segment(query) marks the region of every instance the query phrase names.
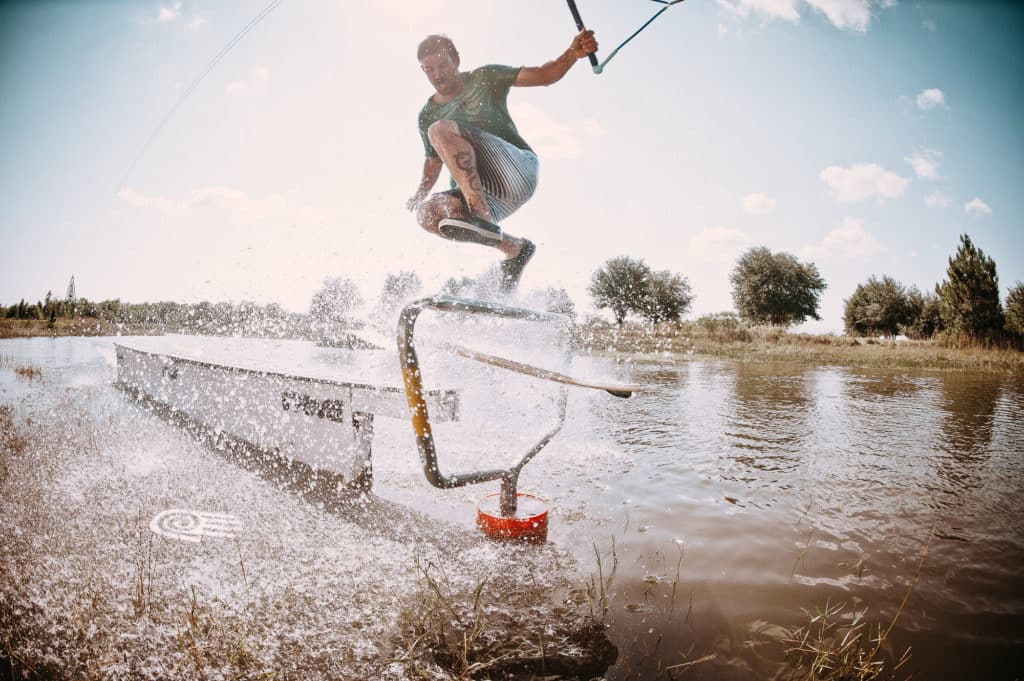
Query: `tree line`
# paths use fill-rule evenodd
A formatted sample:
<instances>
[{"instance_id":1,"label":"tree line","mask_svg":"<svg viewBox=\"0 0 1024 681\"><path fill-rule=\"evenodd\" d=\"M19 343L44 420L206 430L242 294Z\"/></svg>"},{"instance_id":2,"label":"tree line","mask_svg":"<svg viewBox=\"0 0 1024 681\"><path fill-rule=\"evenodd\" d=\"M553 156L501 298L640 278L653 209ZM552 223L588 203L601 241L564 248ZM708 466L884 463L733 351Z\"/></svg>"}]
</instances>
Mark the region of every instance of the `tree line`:
<instances>
[{"instance_id":1,"label":"tree line","mask_svg":"<svg viewBox=\"0 0 1024 681\"><path fill-rule=\"evenodd\" d=\"M1016 283L1004 302L1000 298L996 264L964 234L956 252L949 258L946 278L926 294L887 275L868 277L844 302L845 333L856 336L894 336L900 333L915 339L926 339L941 334L961 340L1024 345L1024 284ZM8 307L0 306L0 317L54 321L66 317L94 318L114 323L159 325L203 333L258 333L262 335L307 335L326 328L358 326L353 314L365 303L354 281L341 277L328 277L313 295L308 314L290 313L277 304L233 303L126 303L117 299L98 302L60 300L47 293L45 300L31 305L24 300ZM735 313L722 313L753 325L788 326L819 317L820 296L828 286L815 265L762 246L749 249L737 259L729 277ZM687 277L667 270L653 271L642 259L620 256L609 259L593 273L587 290L598 309L609 309L620 326L631 313L650 323L680 322L692 305L695 298ZM422 294L422 281L413 271L388 274L369 319L386 327L402 304ZM549 288L543 291L544 309L576 317L575 304L563 288ZM447 279L440 293L453 296L486 297L479 281L465 277Z\"/></svg>"},{"instance_id":2,"label":"tree line","mask_svg":"<svg viewBox=\"0 0 1024 681\"><path fill-rule=\"evenodd\" d=\"M847 334L859 336L877 335L890 337L901 333L911 338L932 338L940 333L958 340L987 343L1011 343L1019 345L1024 338L1024 284L1017 282L1009 291L1004 303L1001 299L995 262L963 234L956 252L949 258L945 279L935 285L933 292L923 293L913 286L907 287L889 276L871 277L864 283L858 285L850 298L845 301L844 322Z\"/></svg>"},{"instance_id":3,"label":"tree line","mask_svg":"<svg viewBox=\"0 0 1024 681\"><path fill-rule=\"evenodd\" d=\"M47 327L53 328L59 319L93 320L114 324L149 327L159 331L179 331L215 335L248 335L282 337L322 337L340 329L358 328L364 324L355 313L366 305L358 286L349 278L328 276L311 298L308 313L292 313L275 303L261 305L247 300L238 303L220 302L179 303L167 301L152 303L131 303L115 299L101 301L57 299L49 291L44 299L32 304L23 300L9 306L0 305L0 317L15 320L47 320ZM423 294L423 286L418 274L404 271L387 275L377 301L369 313L369 320L380 327L389 326L405 303ZM466 297L486 297L479 281L465 277L460 279L450 278L442 288L442 294ZM575 317L575 306L565 289L550 288L544 292L545 309Z\"/></svg>"},{"instance_id":4,"label":"tree line","mask_svg":"<svg viewBox=\"0 0 1024 681\"><path fill-rule=\"evenodd\" d=\"M965 341L1021 345L1024 340L1024 284L1016 283L1001 302L995 262L974 245L965 233L955 254L949 257L946 279L935 285L934 292L924 294L914 286L908 288L888 275L868 277L844 302L844 327L847 334L855 336L894 336L902 334L915 339L929 339L941 334ZM820 296L828 286L815 265L783 252L773 252L764 247L754 247L739 256L730 275L732 296L738 318L748 324L786 326L801 323L809 318L819 320ZM588 290L599 309L609 308L620 326L631 312L650 322L680 321L694 300L687 278L670 272L655 272L641 260L623 256L610 259L593 274Z\"/></svg>"},{"instance_id":5,"label":"tree line","mask_svg":"<svg viewBox=\"0 0 1024 681\"><path fill-rule=\"evenodd\" d=\"M306 316L289 312L276 303L261 305L247 301L238 303L218 302L181 303L166 301L151 303L130 303L115 299L92 301L86 298L74 300L55 299L49 291L44 300L31 304L23 300L6 308L0 304L0 317L18 320L47 320L47 325L51 327L60 319L92 320L114 324L155 326L171 330L186 330L210 334L239 334L260 332L264 335L288 335L306 323Z\"/></svg>"}]
</instances>

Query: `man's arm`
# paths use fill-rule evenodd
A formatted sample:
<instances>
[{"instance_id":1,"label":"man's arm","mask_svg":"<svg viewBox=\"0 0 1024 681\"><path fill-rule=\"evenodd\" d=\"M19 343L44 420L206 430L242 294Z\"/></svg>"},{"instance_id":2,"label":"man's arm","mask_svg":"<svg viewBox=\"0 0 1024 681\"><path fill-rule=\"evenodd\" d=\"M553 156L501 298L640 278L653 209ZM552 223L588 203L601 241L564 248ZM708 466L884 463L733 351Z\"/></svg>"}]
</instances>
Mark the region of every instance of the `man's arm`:
<instances>
[{"instance_id":1,"label":"man's arm","mask_svg":"<svg viewBox=\"0 0 1024 681\"><path fill-rule=\"evenodd\" d=\"M522 67L513 85L518 86L547 86L559 81L579 59L597 51L598 46L592 30L584 30L575 36L569 48L555 59L537 67Z\"/></svg>"},{"instance_id":2,"label":"man's arm","mask_svg":"<svg viewBox=\"0 0 1024 681\"><path fill-rule=\"evenodd\" d=\"M425 198L436 183L440 175L443 164L440 158L436 156L427 156L424 162L421 182L417 190L416 194L407 201L407 207L410 211L415 210L416 206Z\"/></svg>"}]
</instances>

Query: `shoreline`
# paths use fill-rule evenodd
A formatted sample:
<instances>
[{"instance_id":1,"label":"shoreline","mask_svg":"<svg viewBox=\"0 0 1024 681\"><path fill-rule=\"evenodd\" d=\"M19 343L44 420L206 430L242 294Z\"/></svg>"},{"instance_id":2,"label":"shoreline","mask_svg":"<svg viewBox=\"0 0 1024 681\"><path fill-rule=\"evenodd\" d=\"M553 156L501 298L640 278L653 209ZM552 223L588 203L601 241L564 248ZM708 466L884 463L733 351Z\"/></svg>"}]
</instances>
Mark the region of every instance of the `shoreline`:
<instances>
[{"instance_id":1,"label":"shoreline","mask_svg":"<svg viewBox=\"0 0 1024 681\"><path fill-rule=\"evenodd\" d=\"M722 329L709 329L690 322L662 324L655 326L627 323L619 327L612 323L590 321L577 327L575 343L582 352L595 356L626 355L638 358L650 357L662 360L717 359L756 362L781 362L815 365L912 370L979 371L1024 375L1024 351L979 347L953 347L936 340L900 340L788 333L784 329L765 327L734 327ZM0 320L0 339L48 337L146 336L173 333L195 333L195 329L160 323L114 323L103 319L60 319L52 326L45 320ZM270 338L289 338L317 340L322 336L309 328L277 328L259 333L245 333L252 330L226 328L224 335L242 334Z\"/></svg>"},{"instance_id":2,"label":"shoreline","mask_svg":"<svg viewBox=\"0 0 1024 681\"><path fill-rule=\"evenodd\" d=\"M767 327L738 327L723 329L710 329L688 322L651 326L627 324L618 329L613 323L591 323L578 330L578 345L589 354L606 356L616 353L639 357L661 358L724 359L739 361L800 363L810 365L909 370L980 371L1024 375L1024 351L976 347L961 348L947 346L937 340L901 340L789 333L783 329Z\"/></svg>"}]
</instances>

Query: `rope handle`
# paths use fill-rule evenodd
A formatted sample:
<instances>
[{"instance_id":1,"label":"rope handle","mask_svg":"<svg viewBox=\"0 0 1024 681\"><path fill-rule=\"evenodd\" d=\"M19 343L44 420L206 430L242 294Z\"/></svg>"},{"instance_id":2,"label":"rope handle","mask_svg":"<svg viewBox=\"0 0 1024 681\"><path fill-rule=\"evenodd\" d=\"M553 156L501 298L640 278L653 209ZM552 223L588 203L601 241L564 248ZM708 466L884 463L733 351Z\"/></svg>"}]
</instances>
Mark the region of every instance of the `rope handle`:
<instances>
[{"instance_id":1,"label":"rope handle","mask_svg":"<svg viewBox=\"0 0 1024 681\"><path fill-rule=\"evenodd\" d=\"M654 2L664 5L664 6L627 38L614 49L609 54L603 61L599 62L595 52L588 55L592 67L595 74L601 74L608 62L627 44L671 6L683 2L683 0L651 0ZM567 0L568 5L574 19L577 27L580 31L584 30L584 25L578 9L574 0Z\"/></svg>"},{"instance_id":2,"label":"rope handle","mask_svg":"<svg viewBox=\"0 0 1024 681\"><path fill-rule=\"evenodd\" d=\"M575 2L575 0L567 0L568 5L578 30L583 31L585 26ZM596 53L591 53L587 55L595 74L601 74L603 67L598 61Z\"/></svg>"}]
</instances>

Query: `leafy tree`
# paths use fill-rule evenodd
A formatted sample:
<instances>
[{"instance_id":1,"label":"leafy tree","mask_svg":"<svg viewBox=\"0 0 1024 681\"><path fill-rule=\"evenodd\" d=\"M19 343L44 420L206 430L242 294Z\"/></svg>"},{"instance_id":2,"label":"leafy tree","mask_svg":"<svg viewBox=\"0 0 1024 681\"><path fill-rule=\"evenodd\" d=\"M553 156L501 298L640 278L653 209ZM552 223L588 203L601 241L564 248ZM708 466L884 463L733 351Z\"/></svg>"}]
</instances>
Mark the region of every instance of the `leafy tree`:
<instances>
[{"instance_id":1,"label":"leafy tree","mask_svg":"<svg viewBox=\"0 0 1024 681\"><path fill-rule=\"evenodd\" d=\"M734 303L741 318L752 323L769 323L775 325L789 325L801 322L810 317L817 320L821 319L817 312L821 294L827 286L814 263L802 263L794 256L785 252L773 253L766 247L757 247L749 250L739 258L730 278Z\"/></svg>"},{"instance_id":2,"label":"leafy tree","mask_svg":"<svg viewBox=\"0 0 1024 681\"><path fill-rule=\"evenodd\" d=\"M1011 289L1006 299L1005 326L1007 330L1020 336L1024 336L1024 283L1017 282L1015 286Z\"/></svg>"},{"instance_id":3,"label":"leafy tree","mask_svg":"<svg viewBox=\"0 0 1024 681\"><path fill-rule=\"evenodd\" d=\"M911 287L907 295L909 317L908 321L902 329L903 333L912 339L930 339L945 328L941 316L939 298L931 294L923 294L915 287Z\"/></svg>"},{"instance_id":4,"label":"leafy tree","mask_svg":"<svg viewBox=\"0 0 1024 681\"><path fill-rule=\"evenodd\" d=\"M565 315L572 319L576 319L576 313L575 304L564 288L547 288L544 293L545 302L544 307L546 311Z\"/></svg>"},{"instance_id":5,"label":"leafy tree","mask_svg":"<svg viewBox=\"0 0 1024 681\"><path fill-rule=\"evenodd\" d=\"M356 285L349 279L337 277L329 277L324 280L321 289L314 293L311 303L310 314L316 321L328 323L337 323L344 322L354 310L362 305L363 301ZM230 314L216 314L220 318L230 317Z\"/></svg>"},{"instance_id":6,"label":"leafy tree","mask_svg":"<svg viewBox=\"0 0 1024 681\"><path fill-rule=\"evenodd\" d=\"M655 273L649 278L647 296L643 305L643 314L650 321L655 323L663 321L679 321L684 314L689 310L694 297L689 283L686 277L664 270Z\"/></svg>"},{"instance_id":7,"label":"leafy tree","mask_svg":"<svg viewBox=\"0 0 1024 681\"><path fill-rule=\"evenodd\" d=\"M844 318L845 329L848 334L860 336L876 335L895 336L901 328L911 322L911 310L906 287L889 276L883 276L880 280L873 276L863 284L859 284L850 298L845 301Z\"/></svg>"},{"instance_id":8,"label":"leafy tree","mask_svg":"<svg viewBox=\"0 0 1024 681\"><path fill-rule=\"evenodd\" d=\"M599 269L593 273L588 291L593 296L597 309L610 308L617 323L621 325L630 311L643 313L649 297L649 283L654 274L643 260L633 259L627 256L620 256L609 260Z\"/></svg>"},{"instance_id":9,"label":"leafy tree","mask_svg":"<svg viewBox=\"0 0 1024 681\"><path fill-rule=\"evenodd\" d=\"M942 319L948 329L979 339L985 339L1002 330L1004 323L995 264L991 258L986 257L983 251L975 246L967 235L963 234L955 256L950 257L947 272L947 280L937 286L936 292L940 299Z\"/></svg>"},{"instance_id":10,"label":"leafy tree","mask_svg":"<svg viewBox=\"0 0 1024 681\"><path fill-rule=\"evenodd\" d=\"M401 304L418 295L422 289L422 282L420 278L415 272L403 271L396 274L388 274L385 279L379 299L378 308L382 317L387 317Z\"/></svg>"},{"instance_id":11,"label":"leafy tree","mask_svg":"<svg viewBox=\"0 0 1024 681\"><path fill-rule=\"evenodd\" d=\"M93 317L107 319L114 319L127 322L136 321L140 320L134 318L133 310L136 310L129 303L123 303L118 299L113 299L90 303L88 307L88 314Z\"/></svg>"},{"instance_id":12,"label":"leafy tree","mask_svg":"<svg viewBox=\"0 0 1024 681\"><path fill-rule=\"evenodd\" d=\"M475 289L477 282L472 278L464 276L460 279L450 278L446 281L441 290L442 295L457 297L464 296L471 293Z\"/></svg>"}]
</instances>

